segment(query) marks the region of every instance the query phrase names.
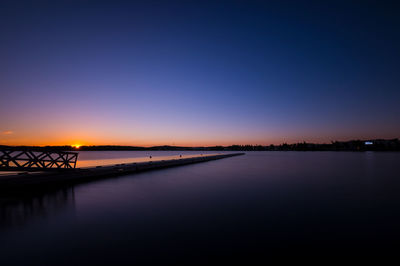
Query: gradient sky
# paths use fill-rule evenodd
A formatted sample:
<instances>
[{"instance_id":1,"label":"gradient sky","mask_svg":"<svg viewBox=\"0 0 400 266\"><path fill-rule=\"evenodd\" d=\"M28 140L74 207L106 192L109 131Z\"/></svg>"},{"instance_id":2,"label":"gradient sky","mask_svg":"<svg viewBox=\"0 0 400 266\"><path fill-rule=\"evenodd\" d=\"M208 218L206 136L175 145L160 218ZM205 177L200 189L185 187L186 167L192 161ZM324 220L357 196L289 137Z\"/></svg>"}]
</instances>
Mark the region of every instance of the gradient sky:
<instances>
[{"instance_id":1,"label":"gradient sky","mask_svg":"<svg viewBox=\"0 0 400 266\"><path fill-rule=\"evenodd\" d=\"M400 138L400 6L392 1L225 1L144 1L140 2L116 1L0 1L0 144L21 145L100 144L134 145L196 145L265 144L302 141L321 142L359 138Z\"/></svg>"}]
</instances>

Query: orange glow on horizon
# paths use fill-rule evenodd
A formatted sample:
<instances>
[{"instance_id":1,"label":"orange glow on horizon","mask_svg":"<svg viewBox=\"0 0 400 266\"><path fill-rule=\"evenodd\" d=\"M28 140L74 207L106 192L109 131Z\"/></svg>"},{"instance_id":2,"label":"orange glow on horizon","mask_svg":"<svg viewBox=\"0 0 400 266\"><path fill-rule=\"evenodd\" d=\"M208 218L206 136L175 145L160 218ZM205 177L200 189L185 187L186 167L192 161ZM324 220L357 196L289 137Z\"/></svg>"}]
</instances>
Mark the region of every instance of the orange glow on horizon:
<instances>
[{"instance_id":1,"label":"orange glow on horizon","mask_svg":"<svg viewBox=\"0 0 400 266\"><path fill-rule=\"evenodd\" d=\"M160 140L156 139L152 141L145 139L139 139L134 141L122 140L117 141L113 140L97 139L90 141L85 141L85 144L74 142L65 141L57 139L48 139L46 142L35 139L23 139L22 141L18 140L8 141L0 141L0 145L21 146L70 146L75 149L79 149L83 146L100 146L104 145L119 146L138 146L142 147L163 146L165 145L170 146L193 147L208 147L221 145L222 146L228 146L236 144L239 145L259 145L280 144L282 141L277 140L266 141L258 140L260 141L233 140L198 140L186 139L176 140L172 141L168 139L166 140Z\"/></svg>"},{"instance_id":2,"label":"orange glow on horizon","mask_svg":"<svg viewBox=\"0 0 400 266\"><path fill-rule=\"evenodd\" d=\"M148 135L138 134L122 134L126 131L106 132L92 129L94 130L82 130L78 131L70 130L63 132L56 130L51 130L44 132L41 130L32 131L28 136L21 131L13 130L13 134L0 134L0 145L21 146L69 146L79 150L83 146L99 146L103 145L120 146L138 146L143 147L160 146L201 147L238 145L268 145L272 144L277 145L284 143L310 142L315 143L329 143L333 140L368 139L375 138L369 134L342 136L336 138L323 136L302 137L298 137L288 134L276 132L272 134L249 136L243 134L231 135L226 134L224 138L216 134L201 134L197 132L192 135L175 132L170 132L170 134L160 136L156 130L150 131ZM396 137L388 134L383 138L392 138Z\"/></svg>"}]
</instances>

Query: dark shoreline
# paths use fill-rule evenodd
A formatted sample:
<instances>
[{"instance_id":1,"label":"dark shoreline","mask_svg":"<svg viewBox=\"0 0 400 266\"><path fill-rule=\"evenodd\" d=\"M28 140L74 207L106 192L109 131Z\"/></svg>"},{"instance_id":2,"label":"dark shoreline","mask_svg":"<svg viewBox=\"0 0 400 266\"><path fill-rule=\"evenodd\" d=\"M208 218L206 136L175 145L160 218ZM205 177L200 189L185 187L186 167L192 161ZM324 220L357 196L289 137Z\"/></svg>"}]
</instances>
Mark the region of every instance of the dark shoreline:
<instances>
[{"instance_id":1,"label":"dark shoreline","mask_svg":"<svg viewBox=\"0 0 400 266\"><path fill-rule=\"evenodd\" d=\"M284 143L279 145L240 145L220 146L198 147L192 147L170 146L169 145L148 147L132 146L106 145L86 146L82 146L78 148L71 146L12 146L0 145L0 149L31 150L35 150L40 151L44 150L49 151L400 151L400 140L396 138L397 139L383 139L340 141L334 141L329 144L319 144L303 142L299 143L291 144Z\"/></svg>"}]
</instances>

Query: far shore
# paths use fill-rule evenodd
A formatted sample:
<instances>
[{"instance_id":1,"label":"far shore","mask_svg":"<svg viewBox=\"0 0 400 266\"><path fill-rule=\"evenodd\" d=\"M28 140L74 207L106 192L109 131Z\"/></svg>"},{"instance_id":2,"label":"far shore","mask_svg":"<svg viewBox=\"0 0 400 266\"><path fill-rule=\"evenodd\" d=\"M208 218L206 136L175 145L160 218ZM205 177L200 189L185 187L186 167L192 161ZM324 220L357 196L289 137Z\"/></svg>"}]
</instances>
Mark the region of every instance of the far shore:
<instances>
[{"instance_id":1,"label":"far shore","mask_svg":"<svg viewBox=\"0 0 400 266\"><path fill-rule=\"evenodd\" d=\"M339 141L333 141L328 144L319 144L303 142L291 144L284 143L279 145L241 145L219 146L197 147L168 146L170 145L148 147L132 146L107 145L85 146L79 146L79 147L67 145L63 146L14 146L0 145L0 149L28 150L73 151L400 151L400 141L397 139L379 139L361 140Z\"/></svg>"}]
</instances>

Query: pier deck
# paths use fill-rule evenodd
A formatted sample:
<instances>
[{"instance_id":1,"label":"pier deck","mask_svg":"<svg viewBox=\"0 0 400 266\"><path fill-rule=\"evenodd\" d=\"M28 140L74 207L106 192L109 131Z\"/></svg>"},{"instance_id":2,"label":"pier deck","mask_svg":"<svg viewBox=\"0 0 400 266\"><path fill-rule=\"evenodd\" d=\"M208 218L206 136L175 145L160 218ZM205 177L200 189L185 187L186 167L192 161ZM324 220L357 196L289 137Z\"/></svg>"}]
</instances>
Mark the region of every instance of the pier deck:
<instances>
[{"instance_id":1,"label":"pier deck","mask_svg":"<svg viewBox=\"0 0 400 266\"><path fill-rule=\"evenodd\" d=\"M237 156L245 154L243 153L232 153L230 154L205 155L187 158L166 160L131 163L126 163L107 166L100 166L89 168L79 168L49 172L31 173L21 173L16 175L0 176L0 191L10 191L30 189L51 187L64 184L72 184L85 182L98 179L135 173L145 171L184 165L197 163Z\"/></svg>"}]
</instances>

